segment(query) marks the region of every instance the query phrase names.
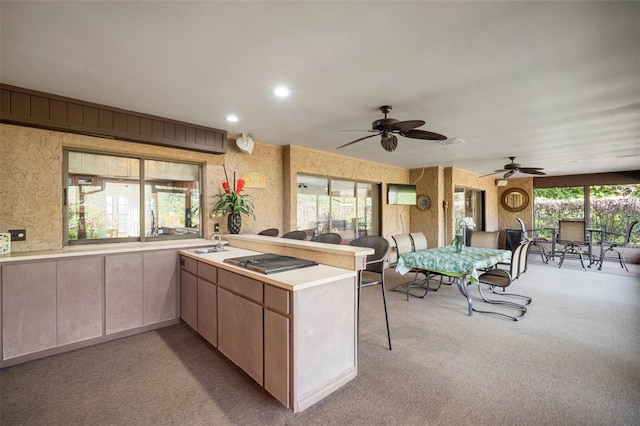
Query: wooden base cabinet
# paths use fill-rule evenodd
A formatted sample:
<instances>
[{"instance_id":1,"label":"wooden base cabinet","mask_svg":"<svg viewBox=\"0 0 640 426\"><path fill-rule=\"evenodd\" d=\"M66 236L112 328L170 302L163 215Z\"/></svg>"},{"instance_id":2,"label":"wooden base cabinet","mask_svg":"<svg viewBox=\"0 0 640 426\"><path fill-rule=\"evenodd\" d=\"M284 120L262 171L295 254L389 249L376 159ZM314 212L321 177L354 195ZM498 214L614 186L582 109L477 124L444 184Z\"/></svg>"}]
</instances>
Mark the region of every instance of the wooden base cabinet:
<instances>
[{"instance_id":1,"label":"wooden base cabinet","mask_svg":"<svg viewBox=\"0 0 640 426\"><path fill-rule=\"evenodd\" d=\"M229 292L222 288L218 289L219 302L218 311L219 315L218 322L219 326L218 349L228 358L241 368L259 384L263 385L263 309L261 305Z\"/></svg>"},{"instance_id":2,"label":"wooden base cabinet","mask_svg":"<svg viewBox=\"0 0 640 426\"><path fill-rule=\"evenodd\" d=\"M102 336L103 330L103 257L87 257L89 258L61 260L57 262L57 315L58 337L57 342L58 346L68 344Z\"/></svg>"},{"instance_id":3,"label":"wooden base cabinet","mask_svg":"<svg viewBox=\"0 0 640 426\"><path fill-rule=\"evenodd\" d=\"M264 311L264 388L285 406L290 407L290 388L289 383L290 359L289 355L290 351L290 321L287 317L266 309Z\"/></svg>"},{"instance_id":4,"label":"wooden base cabinet","mask_svg":"<svg viewBox=\"0 0 640 426\"><path fill-rule=\"evenodd\" d=\"M177 312L177 293L179 272L178 263L178 257L175 250L163 250L161 251L152 251L143 253L143 324L146 325L174 319L178 317Z\"/></svg>"},{"instance_id":5,"label":"wooden base cabinet","mask_svg":"<svg viewBox=\"0 0 640 426\"><path fill-rule=\"evenodd\" d=\"M248 277L217 266L217 280L213 270L216 266L182 255L181 264L182 318L202 336L218 348L220 352L237 365L285 406L296 412L303 411L353 379L357 373L356 306L356 276L338 278L295 291L260 280L260 276ZM217 327L217 341L213 338L214 323Z\"/></svg>"},{"instance_id":6,"label":"wooden base cabinet","mask_svg":"<svg viewBox=\"0 0 640 426\"><path fill-rule=\"evenodd\" d=\"M218 325L217 320L218 316L217 305L217 268L208 264L202 262L198 262L197 307L197 318L198 332L209 342L215 347L218 347Z\"/></svg>"},{"instance_id":7,"label":"wooden base cabinet","mask_svg":"<svg viewBox=\"0 0 640 426\"><path fill-rule=\"evenodd\" d=\"M110 340L116 337L154 329L177 322L178 249L168 249L115 254L57 257L53 260L32 260L1 263L1 337L2 367L7 366ZM197 293L197 283L194 278L192 288L193 295ZM197 318L192 321L195 327Z\"/></svg>"},{"instance_id":8,"label":"wooden base cabinet","mask_svg":"<svg viewBox=\"0 0 640 426\"><path fill-rule=\"evenodd\" d=\"M3 360L55 347L57 343L56 304L56 261L3 266L2 271L2 294Z\"/></svg>"},{"instance_id":9,"label":"wooden base cabinet","mask_svg":"<svg viewBox=\"0 0 640 426\"><path fill-rule=\"evenodd\" d=\"M105 259L105 332L109 334L141 326L143 322L143 255L139 253L108 256Z\"/></svg>"},{"instance_id":10,"label":"wooden base cabinet","mask_svg":"<svg viewBox=\"0 0 640 426\"><path fill-rule=\"evenodd\" d=\"M198 329L198 320L197 315L198 297L197 299L198 291L197 276L183 269L181 273L180 302L180 316L190 327L197 331Z\"/></svg>"}]
</instances>

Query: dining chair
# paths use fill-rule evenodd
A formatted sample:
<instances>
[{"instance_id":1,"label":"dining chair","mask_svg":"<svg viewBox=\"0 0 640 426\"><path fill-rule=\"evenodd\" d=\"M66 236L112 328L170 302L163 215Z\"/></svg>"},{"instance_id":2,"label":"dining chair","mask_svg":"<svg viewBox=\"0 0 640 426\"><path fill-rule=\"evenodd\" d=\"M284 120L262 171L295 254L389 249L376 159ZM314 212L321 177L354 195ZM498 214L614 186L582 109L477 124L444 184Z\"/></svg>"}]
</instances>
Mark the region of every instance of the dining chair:
<instances>
[{"instance_id":1,"label":"dining chair","mask_svg":"<svg viewBox=\"0 0 640 426\"><path fill-rule=\"evenodd\" d=\"M532 242L531 247L536 247L541 256L543 263L547 263L550 256L546 253L545 248L541 243L550 243L549 239L542 237L537 236L538 229L533 229L527 230L525 226L524 221L520 218L516 218L520 225L523 239L531 240ZM531 235L528 234L531 232Z\"/></svg>"},{"instance_id":2,"label":"dining chair","mask_svg":"<svg viewBox=\"0 0 640 426\"><path fill-rule=\"evenodd\" d=\"M331 232L327 233L319 234L311 238L311 241L315 242L319 242L333 244L341 244L342 240L342 239L341 235L337 233L332 233Z\"/></svg>"},{"instance_id":3,"label":"dining chair","mask_svg":"<svg viewBox=\"0 0 640 426\"><path fill-rule=\"evenodd\" d=\"M527 306L532 303L532 298L528 296L512 293L508 293L504 290L511 285L521 276L524 271L522 269L527 262L521 259L528 256L529 249L532 242L526 239L513 250L509 270L505 269L497 268L489 270L480 275L478 279L479 284L487 284L494 295L520 298L524 300L524 303L519 303L509 300L488 299L482 291L482 287L478 284L478 289L481 297L484 302L491 304L501 305L508 308L516 309L521 312L516 317L503 312L478 310L474 307L475 312L494 314L504 316L517 322L527 314ZM498 293L497 288L503 289Z\"/></svg>"},{"instance_id":4,"label":"dining chair","mask_svg":"<svg viewBox=\"0 0 640 426\"><path fill-rule=\"evenodd\" d=\"M625 260L624 255L619 249L627 246L630 242L631 236L635 225L640 221L636 220L631 222L627 229L626 233L622 242L614 242L605 239L602 243L605 246L609 246L603 250L602 255L599 261L599 265L598 269L601 270L604 261L608 252L613 252L617 253L619 261L622 269L622 267L628 271ZM610 238L607 236L613 235L617 235L612 233L606 233L605 238Z\"/></svg>"},{"instance_id":5,"label":"dining chair","mask_svg":"<svg viewBox=\"0 0 640 426\"><path fill-rule=\"evenodd\" d=\"M360 312L361 288L377 285L381 285L386 324L389 350L392 350L388 313L386 299L385 274L385 263L389 250L389 243L384 237L378 236L364 236L355 239L349 242L350 246L364 247L374 249L374 253L367 256L364 269L359 271L358 277L357 300L357 316L358 342L360 333Z\"/></svg>"},{"instance_id":6,"label":"dining chair","mask_svg":"<svg viewBox=\"0 0 640 426\"><path fill-rule=\"evenodd\" d=\"M290 231L282 235L282 238L300 240L306 240L307 236L306 232L302 230L293 230L295 231Z\"/></svg>"},{"instance_id":7,"label":"dining chair","mask_svg":"<svg viewBox=\"0 0 640 426\"><path fill-rule=\"evenodd\" d=\"M567 255L576 255L580 260L583 270L587 271L584 264L584 251L583 246L587 246L588 242L586 235L586 222L583 220L559 220L558 243L563 245L563 247L557 251L561 253L558 268L562 267L564 261Z\"/></svg>"},{"instance_id":8,"label":"dining chair","mask_svg":"<svg viewBox=\"0 0 640 426\"><path fill-rule=\"evenodd\" d=\"M423 232L413 232L408 234L412 242L413 250L413 251L417 251L424 250L428 249L428 243L426 237Z\"/></svg>"},{"instance_id":9,"label":"dining chair","mask_svg":"<svg viewBox=\"0 0 640 426\"><path fill-rule=\"evenodd\" d=\"M498 245L499 231L474 231L471 236L470 247L486 248L497 249Z\"/></svg>"},{"instance_id":10,"label":"dining chair","mask_svg":"<svg viewBox=\"0 0 640 426\"><path fill-rule=\"evenodd\" d=\"M277 237L279 234L279 230L276 228L269 228L259 232L258 235L262 235L269 236Z\"/></svg>"}]
</instances>

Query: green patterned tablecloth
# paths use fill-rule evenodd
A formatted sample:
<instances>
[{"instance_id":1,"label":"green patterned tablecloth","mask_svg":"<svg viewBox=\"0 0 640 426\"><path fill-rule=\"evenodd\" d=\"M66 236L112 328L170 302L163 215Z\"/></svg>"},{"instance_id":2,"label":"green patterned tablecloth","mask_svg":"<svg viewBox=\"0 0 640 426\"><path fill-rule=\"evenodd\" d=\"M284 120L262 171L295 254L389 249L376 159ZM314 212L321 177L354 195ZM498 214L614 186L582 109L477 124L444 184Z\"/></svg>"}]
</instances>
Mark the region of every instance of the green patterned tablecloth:
<instances>
[{"instance_id":1,"label":"green patterned tablecloth","mask_svg":"<svg viewBox=\"0 0 640 426\"><path fill-rule=\"evenodd\" d=\"M477 283L478 279L478 270L492 267L498 263L509 263L511 258L511 251L507 250L493 249L470 247L463 247L462 253L457 253L454 246L445 246L409 253L402 254L399 258L396 267L396 271L403 275L408 272L413 268L418 268L459 277L469 276L472 283Z\"/></svg>"}]
</instances>

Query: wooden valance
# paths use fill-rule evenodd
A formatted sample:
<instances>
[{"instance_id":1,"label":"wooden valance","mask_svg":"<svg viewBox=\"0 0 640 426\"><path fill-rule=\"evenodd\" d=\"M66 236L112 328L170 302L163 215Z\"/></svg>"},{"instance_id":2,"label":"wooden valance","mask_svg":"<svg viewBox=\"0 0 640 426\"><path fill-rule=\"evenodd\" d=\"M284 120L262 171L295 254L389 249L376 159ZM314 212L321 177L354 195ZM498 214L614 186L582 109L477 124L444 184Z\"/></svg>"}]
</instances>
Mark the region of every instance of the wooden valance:
<instances>
[{"instance_id":1,"label":"wooden valance","mask_svg":"<svg viewBox=\"0 0 640 426\"><path fill-rule=\"evenodd\" d=\"M0 84L1 98L0 103L0 122L56 130L171 147L216 154L225 154L227 147L227 131L182 122L155 116L116 108L12 86Z\"/></svg>"}]
</instances>

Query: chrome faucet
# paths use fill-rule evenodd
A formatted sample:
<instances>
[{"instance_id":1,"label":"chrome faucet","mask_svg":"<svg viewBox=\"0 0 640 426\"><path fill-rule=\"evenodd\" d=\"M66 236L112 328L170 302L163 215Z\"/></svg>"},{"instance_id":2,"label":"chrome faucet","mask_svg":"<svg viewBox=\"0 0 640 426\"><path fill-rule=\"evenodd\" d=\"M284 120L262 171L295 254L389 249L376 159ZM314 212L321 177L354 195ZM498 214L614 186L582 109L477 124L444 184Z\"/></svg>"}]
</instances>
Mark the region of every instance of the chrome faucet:
<instances>
[{"instance_id":1,"label":"chrome faucet","mask_svg":"<svg viewBox=\"0 0 640 426\"><path fill-rule=\"evenodd\" d=\"M214 246L217 249L221 249L222 247L222 241L220 235L216 234L215 233L212 237L212 241L215 243ZM214 242L218 241L217 242L217 243Z\"/></svg>"}]
</instances>

